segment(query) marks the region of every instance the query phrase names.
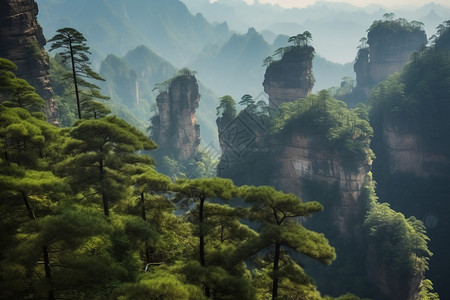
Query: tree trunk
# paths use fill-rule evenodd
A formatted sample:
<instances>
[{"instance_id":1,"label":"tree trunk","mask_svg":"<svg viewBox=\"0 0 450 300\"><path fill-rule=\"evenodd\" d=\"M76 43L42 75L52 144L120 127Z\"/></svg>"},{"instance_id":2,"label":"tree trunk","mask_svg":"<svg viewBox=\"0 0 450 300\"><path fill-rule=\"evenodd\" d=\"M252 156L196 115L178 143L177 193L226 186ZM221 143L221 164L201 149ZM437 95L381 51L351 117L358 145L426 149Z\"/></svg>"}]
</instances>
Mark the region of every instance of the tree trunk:
<instances>
[{"instance_id":1,"label":"tree trunk","mask_svg":"<svg viewBox=\"0 0 450 300\"><path fill-rule=\"evenodd\" d=\"M72 67L73 83L74 81L75 92L77 104L78 114L79 119L82 119L81 114L81 109L79 96L77 79L75 66L73 49L72 46L71 38L69 35L69 42L71 61Z\"/></svg>"},{"instance_id":2,"label":"tree trunk","mask_svg":"<svg viewBox=\"0 0 450 300\"><path fill-rule=\"evenodd\" d=\"M5 162L6 160L8 167L10 164L10 160L8 150L8 143L6 135L3 135L4 145L4 154Z\"/></svg>"},{"instance_id":3,"label":"tree trunk","mask_svg":"<svg viewBox=\"0 0 450 300\"><path fill-rule=\"evenodd\" d=\"M206 267L205 258L205 251L204 236L203 229L204 209L204 200L206 199L200 199L199 210L199 242L200 262L202 267ZM210 297L210 292L209 288L206 283L205 285L204 283L205 296Z\"/></svg>"},{"instance_id":4,"label":"tree trunk","mask_svg":"<svg viewBox=\"0 0 450 300\"><path fill-rule=\"evenodd\" d=\"M99 163L100 180L102 183L102 190L101 192L103 205L104 213L105 216L109 217L109 206L107 197L103 186L104 170L103 160L100 160Z\"/></svg>"},{"instance_id":5,"label":"tree trunk","mask_svg":"<svg viewBox=\"0 0 450 300\"><path fill-rule=\"evenodd\" d=\"M45 276L47 279L50 285L50 288L48 294L48 298L49 300L53 300L55 299L54 295L54 291L52 285L52 278L50 264L49 255L47 246L44 246L43 249L44 262L45 272Z\"/></svg>"},{"instance_id":6,"label":"tree trunk","mask_svg":"<svg viewBox=\"0 0 450 300\"><path fill-rule=\"evenodd\" d=\"M36 220L35 214L34 213L28 200L28 198L25 192L21 191L22 197L29 216L31 220Z\"/></svg>"},{"instance_id":7,"label":"tree trunk","mask_svg":"<svg viewBox=\"0 0 450 300\"><path fill-rule=\"evenodd\" d=\"M147 221L146 216L145 201L144 203L145 199L144 196L144 192L142 192L141 195L141 215L143 220L146 221Z\"/></svg>"},{"instance_id":8,"label":"tree trunk","mask_svg":"<svg viewBox=\"0 0 450 300\"><path fill-rule=\"evenodd\" d=\"M142 192L141 195L141 215L143 220L146 221L147 221L146 214L145 203L144 192ZM145 244L145 251L146 263L150 263L150 255L148 242L146 239Z\"/></svg>"},{"instance_id":9,"label":"tree trunk","mask_svg":"<svg viewBox=\"0 0 450 300\"><path fill-rule=\"evenodd\" d=\"M102 193L102 201L103 205L104 213L105 216L109 217L109 207L107 197L105 194L104 190Z\"/></svg>"},{"instance_id":10,"label":"tree trunk","mask_svg":"<svg viewBox=\"0 0 450 300\"><path fill-rule=\"evenodd\" d=\"M200 260L201 266L205 267L205 251L204 246L205 248L204 241L203 227L204 211L204 199L202 199L200 200L199 211L199 246Z\"/></svg>"},{"instance_id":11,"label":"tree trunk","mask_svg":"<svg viewBox=\"0 0 450 300\"><path fill-rule=\"evenodd\" d=\"M277 299L278 293L278 271L279 267L280 251L280 246L282 246L278 243L276 243L275 246L274 262L273 269L273 281L272 296L272 300L273 300Z\"/></svg>"},{"instance_id":12,"label":"tree trunk","mask_svg":"<svg viewBox=\"0 0 450 300\"><path fill-rule=\"evenodd\" d=\"M52 280L50 264L49 255L47 246L43 246L43 253L45 272L45 276L49 283L50 287L48 294L48 299L50 300L54 300L54 291L52 285ZM28 198L25 192L21 191L21 192L25 206L29 215L30 219L35 221L36 219L35 215L28 200Z\"/></svg>"}]
</instances>

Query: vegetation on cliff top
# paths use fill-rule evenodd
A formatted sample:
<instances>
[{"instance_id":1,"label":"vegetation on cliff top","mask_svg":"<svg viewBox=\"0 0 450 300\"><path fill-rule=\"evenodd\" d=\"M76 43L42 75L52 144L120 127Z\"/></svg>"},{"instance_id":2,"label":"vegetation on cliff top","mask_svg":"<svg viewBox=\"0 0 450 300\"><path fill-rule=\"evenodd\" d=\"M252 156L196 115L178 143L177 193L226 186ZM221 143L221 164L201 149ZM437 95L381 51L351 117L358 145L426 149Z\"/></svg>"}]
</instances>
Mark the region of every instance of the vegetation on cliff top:
<instances>
[{"instance_id":1,"label":"vegetation on cliff top","mask_svg":"<svg viewBox=\"0 0 450 300\"><path fill-rule=\"evenodd\" d=\"M438 146L447 153L450 148L449 139L445 138L450 131L450 124L447 120L450 112L450 104L448 100L450 76L450 45L448 41L450 36L450 21L440 26L436 36L432 38L433 43L430 47L421 49L413 53L410 61L401 72L392 75L375 87L369 99L371 106L371 117L376 127L380 125L382 115L389 114L404 121L421 134L427 145L433 148Z\"/></svg>"},{"instance_id":2,"label":"vegetation on cliff top","mask_svg":"<svg viewBox=\"0 0 450 300\"><path fill-rule=\"evenodd\" d=\"M378 20L373 22L373 23L368 30L369 41L367 42L370 43L370 38L377 35L388 32L396 33L396 34L407 31L410 32L424 32L424 23L414 20L410 22L403 18L394 19L395 14L391 13L387 13L383 15L383 20Z\"/></svg>"},{"instance_id":3,"label":"vegetation on cliff top","mask_svg":"<svg viewBox=\"0 0 450 300\"><path fill-rule=\"evenodd\" d=\"M271 133L280 136L292 134L293 132L318 135L323 136L325 144L335 149L344 162L349 162L356 159L366 159L370 161L375 157L370 149L370 139L373 134L373 131L369 123L367 110L364 106L360 106L353 109L348 109L344 102L332 98L327 91L323 90L316 95L311 95L293 102L285 103L278 107L272 119L272 126Z\"/></svg>"},{"instance_id":4,"label":"vegetation on cliff top","mask_svg":"<svg viewBox=\"0 0 450 300\"><path fill-rule=\"evenodd\" d=\"M288 41L291 45L285 47L281 47L276 50L272 56L265 58L263 62L263 66L268 67L273 63L279 62L281 60L275 60L274 57L278 56L282 59L288 60L289 58L296 57L302 58L305 57L312 60L314 56L314 48L310 44L312 37L311 33L308 31L296 35L289 38Z\"/></svg>"}]
</instances>

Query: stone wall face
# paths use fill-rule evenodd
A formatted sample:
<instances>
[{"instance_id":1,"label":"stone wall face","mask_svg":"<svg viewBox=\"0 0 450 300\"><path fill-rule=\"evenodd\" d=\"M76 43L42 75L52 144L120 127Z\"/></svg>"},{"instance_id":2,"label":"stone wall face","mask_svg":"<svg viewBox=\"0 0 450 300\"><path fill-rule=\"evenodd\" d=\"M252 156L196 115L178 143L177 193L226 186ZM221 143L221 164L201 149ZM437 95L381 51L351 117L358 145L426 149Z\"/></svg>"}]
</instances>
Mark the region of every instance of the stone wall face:
<instances>
[{"instance_id":1,"label":"stone wall face","mask_svg":"<svg viewBox=\"0 0 450 300\"><path fill-rule=\"evenodd\" d=\"M187 160L193 157L197 151L200 141L200 129L195 114L196 110L199 105L200 97L197 80L194 76L178 76L171 82L167 92L163 92L159 94L156 100L159 114L159 124L154 135L155 141L163 152L176 154L180 160Z\"/></svg>"},{"instance_id":2,"label":"stone wall face","mask_svg":"<svg viewBox=\"0 0 450 300\"><path fill-rule=\"evenodd\" d=\"M382 34L371 34L369 31L368 48L363 48L358 51L358 56L354 66L354 70L356 74L357 84L355 90L360 92L366 99L372 88L388 76L402 69L410 58L412 53L427 43L426 33L422 31L409 31L405 30L400 32L395 32L387 31ZM361 99L363 102L365 99Z\"/></svg>"},{"instance_id":3,"label":"stone wall face","mask_svg":"<svg viewBox=\"0 0 450 300\"><path fill-rule=\"evenodd\" d=\"M289 137L279 141L273 147L274 158L276 167L271 184L284 192L290 192L304 198L303 191L303 184L306 179L327 186L337 185L340 201L327 208L333 210L333 220L329 220L338 228L340 234L347 235L352 233L351 228L355 226L361 227L363 224L353 224L356 215L360 213L363 205L358 201L360 194L372 165L365 160L355 162L356 168L349 168L343 165L338 155L334 152L332 148L324 145L323 141L323 137L317 135L294 133Z\"/></svg>"},{"instance_id":4,"label":"stone wall face","mask_svg":"<svg viewBox=\"0 0 450 300\"><path fill-rule=\"evenodd\" d=\"M269 95L270 107L276 107L286 102L291 102L307 96L311 94L314 81L312 74L312 52L306 52L301 55L286 53L281 60L271 63L267 69L265 74L265 78L263 84L265 93Z\"/></svg>"},{"instance_id":5,"label":"stone wall face","mask_svg":"<svg viewBox=\"0 0 450 300\"><path fill-rule=\"evenodd\" d=\"M403 120L385 112L383 116L381 132L381 138L382 146L385 152L387 160L385 163L389 168L389 174L402 173L409 173L419 177L440 176L448 176L448 169L450 165L449 157L441 149L426 147L421 134L417 130L415 124L409 124Z\"/></svg>"},{"instance_id":6,"label":"stone wall face","mask_svg":"<svg viewBox=\"0 0 450 300\"><path fill-rule=\"evenodd\" d=\"M50 67L48 57L43 47L46 43L42 30L37 21L38 7L34 0L4 0L0 2L0 57L9 59L15 63L19 68L16 72L16 76L27 80L29 84L35 87L38 94L45 100L46 104L45 111L49 122L53 124L57 124L58 113L56 104L53 98L54 94L49 81L49 71Z\"/></svg>"}]
</instances>

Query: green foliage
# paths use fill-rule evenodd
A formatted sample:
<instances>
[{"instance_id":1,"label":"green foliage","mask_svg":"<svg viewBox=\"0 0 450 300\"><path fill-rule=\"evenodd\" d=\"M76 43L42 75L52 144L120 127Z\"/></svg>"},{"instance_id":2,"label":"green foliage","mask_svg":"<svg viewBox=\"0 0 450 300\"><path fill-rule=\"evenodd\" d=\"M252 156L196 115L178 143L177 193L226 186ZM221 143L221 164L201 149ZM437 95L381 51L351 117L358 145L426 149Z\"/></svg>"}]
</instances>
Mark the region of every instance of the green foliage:
<instances>
[{"instance_id":1,"label":"green foliage","mask_svg":"<svg viewBox=\"0 0 450 300\"><path fill-rule=\"evenodd\" d=\"M347 293L347 294L340 296L336 298L331 297L327 296L326 296L322 299L327 300L358 300L362 299L350 293ZM362 300L370 300L365 298L365 299Z\"/></svg>"},{"instance_id":2,"label":"green foliage","mask_svg":"<svg viewBox=\"0 0 450 300\"><path fill-rule=\"evenodd\" d=\"M328 89L328 91L332 97L334 97L338 99L345 99L349 96L350 96L355 86L355 80L352 78L347 76L342 78L341 79L341 83L339 87L333 87Z\"/></svg>"},{"instance_id":3,"label":"green foliage","mask_svg":"<svg viewBox=\"0 0 450 300\"><path fill-rule=\"evenodd\" d=\"M109 99L109 97L102 95L99 87L87 80L105 81L100 75L91 69L88 54L91 54L87 45L86 40L82 34L75 29L66 27L57 30L57 34L48 41L52 43L50 50L62 49L59 53L61 59L61 63L66 66L67 69L72 71L64 74L64 79L73 81L78 113L78 118L82 119L82 109L87 110L88 118L97 118L97 112L101 115L107 114L108 110L104 104L99 101L93 104L88 103L94 99L105 100Z\"/></svg>"},{"instance_id":4,"label":"green foliage","mask_svg":"<svg viewBox=\"0 0 450 300\"><path fill-rule=\"evenodd\" d=\"M31 40L29 45L28 46L29 53L29 57L35 60L40 61L44 60L48 60L48 55L46 51L42 48L36 40Z\"/></svg>"},{"instance_id":5,"label":"green foliage","mask_svg":"<svg viewBox=\"0 0 450 300\"><path fill-rule=\"evenodd\" d=\"M144 150L152 150L157 146L137 129L117 117L102 117L78 121L70 128L58 129L21 107L11 107L1 104L0 109L0 135L3 146L0 161L0 286L2 299L19 298L143 299L265 299L278 289L278 299L322 299L312 279L305 273L296 254L302 254L324 264L330 264L335 258L335 252L323 234L306 229L297 220L323 210L319 202L302 202L296 195L279 192L270 187L245 186L238 189L231 180L219 178L182 179L174 183L166 176L155 171L151 157L138 153ZM421 275L427 266L427 240L421 222L392 212L388 207L375 201L367 218L366 225L372 239L386 254L382 261L392 265L393 270L404 270ZM328 106L367 123L367 111L362 106L350 112L327 98L325 92L316 97ZM435 299L429 281L423 280L422 299ZM254 113L267 117L264 104L257 103ZM202 177L207 167L198 164L201 160L192 164ZM392 227L404 236L399 237L392 233ZM280 117L286 123L281 132L292 124ZM337 299L354 299L350 294ZM244 221L252 223L251 229ZM338 135L339 129L331 132Z\"/></svg>"},{"instance_id":6,"label":"green foliage","mask_svg":"<svg viewBox=\"0 0 450 300\"><path fill-rule=\"evenodd\" d=\"M135 283L124 283L115 290L114 294L114 298L124 300L131 299L147 299L176 300L188 300L205 299L202 295L200 289L194 285L187 284L183 276L177 274L173 274L168 270L159 270L157 269L139 276Z\"/></svg>"},{"instance_id":7,"label":"green foliage","mask_svg":"<svg viewBox=\"0 0 450 300\"><path fill-rule=\"evenodd\" d=\"M241 210L221 203L229 201L237 195L237 189L229 179L215 178L201 178L203 179L181 180L176 183L174 190L178 192L177 198L184 202L186 208L190 207L185 218L193 225L195 235L199 237L198 250L198 263L191 263L186 266L186 274L196 274L191 280L197 283L201 283L205 288L205 296L219 297L225 299L232 299L238 297L242 299L254 299L250 289L250 277L241 260L240 248L248 238L256 237L256 233L240 223ZM196 206L188 205L193 202Z\"/></svg>"},{"instance_id":8,"label":"green foliage","mask_svg":"<svg viewBox=\"0 0 450 300\"><path fill-rule=\"evenodd\" d=\"M281 248L285 247L294 251L305 255L325 264L330 264L336 257L334 249L328 243L324 235L306 229L294 218L305 217L322 210L322 206L317 202L309 202L303 203L297 196L277 191L270 187L266 186L255 187L253 186L244 186L240 188L240 195L251 207L247 215L248 219L258 223L260 227L260 235L252 242L246 251L256 253L268 247L274 247L273 257L272 290L272 297L276 299L278 294L278 288L281 288L285 294L290 294L289 290L295 290L294 286L299 283L300 278L300 284L307 283L307 288L299 290L299 293L310 292L316 295L310 299L320 299L320 294L316 291L314 286L307 276L303 272L302 268L287 255L281 255ZM298 272L302 276L294 276Z\"/></svg>"},{"instance_id":9,"label":"green foliage","mask_svg":"<svg viewBox=\"0 0 450 300\"><path fill-rule=\"evenodd\" d=\"M303 33L293 36L288 39L288 42L294 44L285 47L281 47L276 50L273 55L268 57L263 60L263 66L268 68L271 64L280 62L280 60L275 60L273 56L278 56L282 59L288 60L295 56L296 57L305 57L312 60L314 57L314 48L310 44L312 37L311 33L308 31L304 31Z\"/></svg>"},{"instance_id":10,"label":"green foliage","mask_svg":"<svg viewBox=\"0 0 450 300\"><path fill-rule=\"evenodd\" d=\"M277 135L287 135L292 133L293 131L317 134L326 137L323 145L334 148L344 162L350 162L356 159L362 159L371 160L375 157L370 149L370 138L374 133L367 119L367 114L364 114L362 106L352 110L347 109L345 103L332 98L327 91L323 90L317 95L311 95L296 101L282 104L278 109L278 113L272 119L272 124L271 133Z\"/></svg>"},{"instance_id":11,"label":"green foliage","mask_svg":"<svg viewBox=\"0 0 450 300\"><path fill-rule=\"evenodd\" d=\"M255 101L254 101L252 96L248 94L246 94L241 97L241 101L239 101L239 104L243 106L247 107L251 105L254 105Z\"/></svg>"},{"instance_id":12,"label":"green foliage","mask_svg":"<svg viewBox=\"0 0 450 300\"><path fill-rule=\"evenodd\" d=\"M78 121L69 133L73 139L65 145L65 152L68 156L58 167L61 173L69 176L73 190L86 194L85 200L95 200L96 195L101 197L105 215L109 216L109 202L115 202L129 192L127 186L128 176L124 169L128 164L145 163L151 163L151 158L135 154L136 151L153 149L157 146L141 132L117 117L106 117L101 119ZM76 165L76 171L71 170Z\"/></svg>"},{"instance_id":13,"label":"green foliage","mask_svg":"<svg viewBox=\"0 0 450 300\"><path fill-rule=\"evenodd\" d=\"M409 126L409 129L419 133L426 146L447 153L450 145L448 139L442 137L448 136L450 128L447 118L450 109L450 105L447 99L450 83L450 63L449 48L438 48L439 41L449 34L444 34L435 41L436 45L418 50L412 55L411 60L400 73L392 75L375 87L369 99L371 106L371 118L374 122L374 127L381 128L383 118L394 118Z\"/></svg>"},{"instance_id":14,"label":"green foliage","mask_svg":"<svg viewBox=\"0 0 450 300\"><path fill-rule=\"evenodd\" d=\"M448 20L441 24L437 27L437 33L430 38L431 43L435 45L436 49L442 50L445 49L449 49L450 47L450 20Z\"/></svg>"},{"instance_id":15,"label":"green foliage","mask_svg":"<svg viewBox=\"0 0 450 300\"><path fill-rule=\"evenodd\" d=\"M417 299L424 300L438 300L440 299L438 294L433 292L433 285L431 281L427 279L426 279L422 281L422 283L421 290L419 294L419 298Z\"/></svg>"},{"instance_id":16,"label":"green foliage","mask_svg":"<svg viewBox=\"0 0 450 300\"><path fill-rule=\"evenodd\" d=\"M157 154L156 157L158 158L157 163L157 168L158 172L165 174L171 178L175 179L182 178L191 178L214 177L216 174L216 169L218 162L211 154L201 147L200 146L197 152L192 159L185 161L178 161L173 158L173 156L163 156L161 159Z\"/></svg>"},{"instance_id":17,"label":"green foliage","mask_svg":"<svg viewBox=\"0 0 450 300\"><path fill-rule=\"evenodd\" d=\"M53 90L55 94L55 100L58 107L58 120L59 124L63 127L67 127L72 126L76 119L77 111L76 99L73 93L73 83L67 81L66 78L67 69L62 65L60 56L57 53L53 59L51 56L49 60L50 64L50 80Z\"/></svg>"},{"instance_id":18,"label":"green foliage","mask_svg":"<svg viewBox=\"0 0 450 300\"><path fill-rule=\"evenodd\" d=\"M419 31L424 32L423 23L417 21L413 21L409 22L403 18L399 18L394 20L394 13L388 13L383 16L386 20L378 20L373 22L373 23L367 31L369 32L368 35L369 39L368 42L370 45L370 38L376 35L386 34L387 32L391 32L397 34L403 31L415 32Z\"/></svg>"},{"instance_id":19,"label":"green foliage","mask_svg":"<svg viewBox=\"0 0 450 300\"><path fill-rule=\"evenodd\" d=\"M288 41L289 43L293 43L295 47L299 47L308 46L311 40L312 40L312 36L310 32L308 31L304 31L302 34L298 34L295 36L290 37Z\"/></svg>"},{"instance_id":20,"label":"green foliage","mask_svg":"<svg viewBox=\"0 0 450 300\"><path fill-rule=\"evenodd\" d=\"M375 185L373 181L366 183L364 192L369 202L369 209L366 216L364 224L368 234L370 247L376 250L377 254L375 258L377 264L381 265L388 270L388 274L391 279L389 282L394 282L398 280L405 282L412 279L417 278L425 280L424 275L428 267L429 260L432 254L428 248L429 239L426 233L424 225L421 221L413 217L406 218L403 214L395 211L391 209L388 203L379 203L374 191ZM432 295L431 290L427 290L426 281L422 295L428 294ZM393 291L397 287L391 287Z\"/></svg>"},{"instance_id":21,"label":"green foliage","mask_svg":"<svg viewBox=\"0 0 450 300\"><path fill-rule=\"evenodd\" d=\"M389 266L391 272L397 276L404 277L405 274L412 276L419 274L423 274L427 268L427 261L431 254L427 247L428 238L425 233L425 229L422 222L412 217L406 219L403 214L393 211L387 203L378 204L373 204L367 216L365 224L369 230L369 235L376 246L380 248L378 253L385 253L382 259L385 264ZM389 249L390 256L387 254Z\"/></svg>"},{"instance_id":22,"label":"green foliage","mask_svg":"<svg viewBox=\"0 0 450 300\"><path fill-rule=\"evenodd\" d=\"M57 129L41 119L36 118L23 108L15 107L10 108L0 105L0 136L3 145L2 154L2 158L7 163L15 163L24 166L30 166L34 168L40 168L41 164L45 166L45 161L38 159L48 157L52 151L50 142L56 140Z\"/></svg>"},{"instance_id":23,"label":"green foliage","mask_svg":"<svg viewBox=\"0 0 450 300\"><path fill-rule=\"evenodd\" d=\"M17 69L17 65L6 59L0 57L0 99L2 99L3 105L8 105L8 106L25 108L31 112L42 112L45 101L35 92L35 88L29 85L26 80L16 77L13 71Z\"/></svg>"}]
</instances>

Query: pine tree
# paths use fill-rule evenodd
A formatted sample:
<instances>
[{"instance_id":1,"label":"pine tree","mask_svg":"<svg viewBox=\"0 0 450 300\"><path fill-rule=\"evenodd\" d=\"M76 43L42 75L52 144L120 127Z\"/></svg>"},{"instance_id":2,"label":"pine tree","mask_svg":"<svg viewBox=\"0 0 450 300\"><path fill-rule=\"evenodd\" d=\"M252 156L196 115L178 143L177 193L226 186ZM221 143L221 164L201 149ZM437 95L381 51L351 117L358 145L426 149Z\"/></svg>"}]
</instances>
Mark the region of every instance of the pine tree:
<instances>
[{"instance_id":1,"label":"pine tree","mask_svg":"<svg viewBox=\"0 0 450 300\"><path fill-rule=\"evenodd\" d=\"M49 147L56 135L56 128L48 124L43 120L35 118L27 111L21 107L7 108L3 103L0 107L0 134L3 144L3 157L0 161L0 192L2 201L0 205L0 210L6 218L2 218L2 245L11 246L4 249L0 248L0 252L5 256L1 263L12 269L14 273L7 279L20 280L33 277L33 269L38 268L37 272L44 270L41 282L43 286L40 290L45 290L49 300L54 299L54 292L52 271L50 267L49 242L43 241L36 247L26 250L25 256L38 257L42 254L43 264L37 268L37 262L33 259L31 266L17 263L15 257L17 251L11 252L25 237L34 236L39 228L40 217L44 217L51 214L59 198L67 189L66 184L49 171L45 159L49 154ZM25 284L25 290L32 289L33 282ZM31 274L23 274L20 269Z\"/></svg>"},{"instance_id":2,"label":"pine tree","mask_svg":"<svg viewBox=\"0 0 450 300\"><path fill-rule=\"evenodd\" d=\"M97 113L104 114L108 110L101 102L89 103L94 99L107 100L109 97L102 95L98 86L88 81L89 80L105 81L100 75L91 69L88 54L91 54L87 45L86 40L82 34L75 29L66 27L58 30L56 35L49 40L52 44L50 50L63 49L59 54L62 60L62 64L70 63L70 67L71 73L66 74L66 79L72 79L74 86L74 91L76 98L78 114L78 118L82 120L82 109L87 110L88 115L93 115L94 118L98 118ZM84 92L81 88L85 88ZM99 106L103 106L100 110Z\"/></svg>"},{"instance_id":3,"label":"pine tree","mask_svg":"<svg viewBox=\"0 0 450 300\"><path fill-rule=\"evenodd\" d=\"M211 291L207 281L212 281L200 274L208 272L204 270L207 268L205 247L206 249L205 239L208 234L208 226L207 222L208 214L206 210L207 206L207 202L220 199L220 200L225 201L232 199L236 194L236 189L231 180L219 178L199 178L201 179L183 180L178 180L174 189L178 193L177 197L181 200L184 200L186 204L195 203L195 207L190 212L191 218L187 219L194 224L199 238L198 249L198 257L200 265L198 268L195 264L191 264L191 272L197 273L198 277L204 286L205 296L211 297Z\"/></svg>"},{"instance_id":4,"label":"pine tree","mask_svg":"<svg viewBox=\"0 0 450 300\"><path fill-rule=\"evenodd\" d=\"M12 106L17 106L26 109L31 112L42 112L45 101L35 92L35 88L28 84L26 80L19 78L17 78L13 72L17 69L17 66L8 59L0 58L0 99L2 99L3 105Z\"/></svg>"},{"instance_id":5,"label":"pine tree","mask_svg":"<svg viewBox=\"0 0 450 300\"><path fill-rule=\"evenodd\" d=\"M240 188L240 195L246 202L252 205L249 215L249 219L260 224L260 235L254 243L253 248L254 253L268 247L273 247L272 294L272 299L277 299L280 280L289 275L286 269L299 270L297 264L290 258L288 253L283 254L283 248L287 248L310 257L325 264L330 264L335 258L335 252L323 235L306 229L295 218L305 217L322 210L322 206L317 202L309 202L303 203L297 196L277 191L270 187L266 186L257 187L251 186L244 186Z\"/></svg>"},{"instance_id":6,"label":"pine tree","mask_svg":"<svg viewBox=\"0 0 450 300\"><path fill-rule=\"evenodd\" d=\"M130 193L129 178L125 167L130 164L143 163L151 164L153 160L148 156L135 154L137 151L155 149L156 145L141 132L121 119L114 117L107 117L99 119L79 121L68 133L74 139L65 145L65 153L69 156L60 165L59 169L70 177L72 187L75 191L80 192L85 196L84 200L100 200L102 203L104 215L109 217L111 203L128 198Z\"/></svg>"},{"instance_id":7,"label":"pine tree","mask_svg":"<svg viewBox=\"0 0 450 300\"><path fill-rule=\"evenodd\" d=\"M163 224L168 213L172 213L175 209L175 206L162 194L166 194L169 190L171 182L170 178L155 171L153 167L147 164L137 164L128 166L127 171L131 176L131 181L135 188L135 192L138 197L138 201L133 205L139 213L143 221L151 223L161 235L168 234L164 231ZM149 264L153 262L150 257L150 250L148 241L145 241L145 263Z\"/></svg>"}]
</instances>

